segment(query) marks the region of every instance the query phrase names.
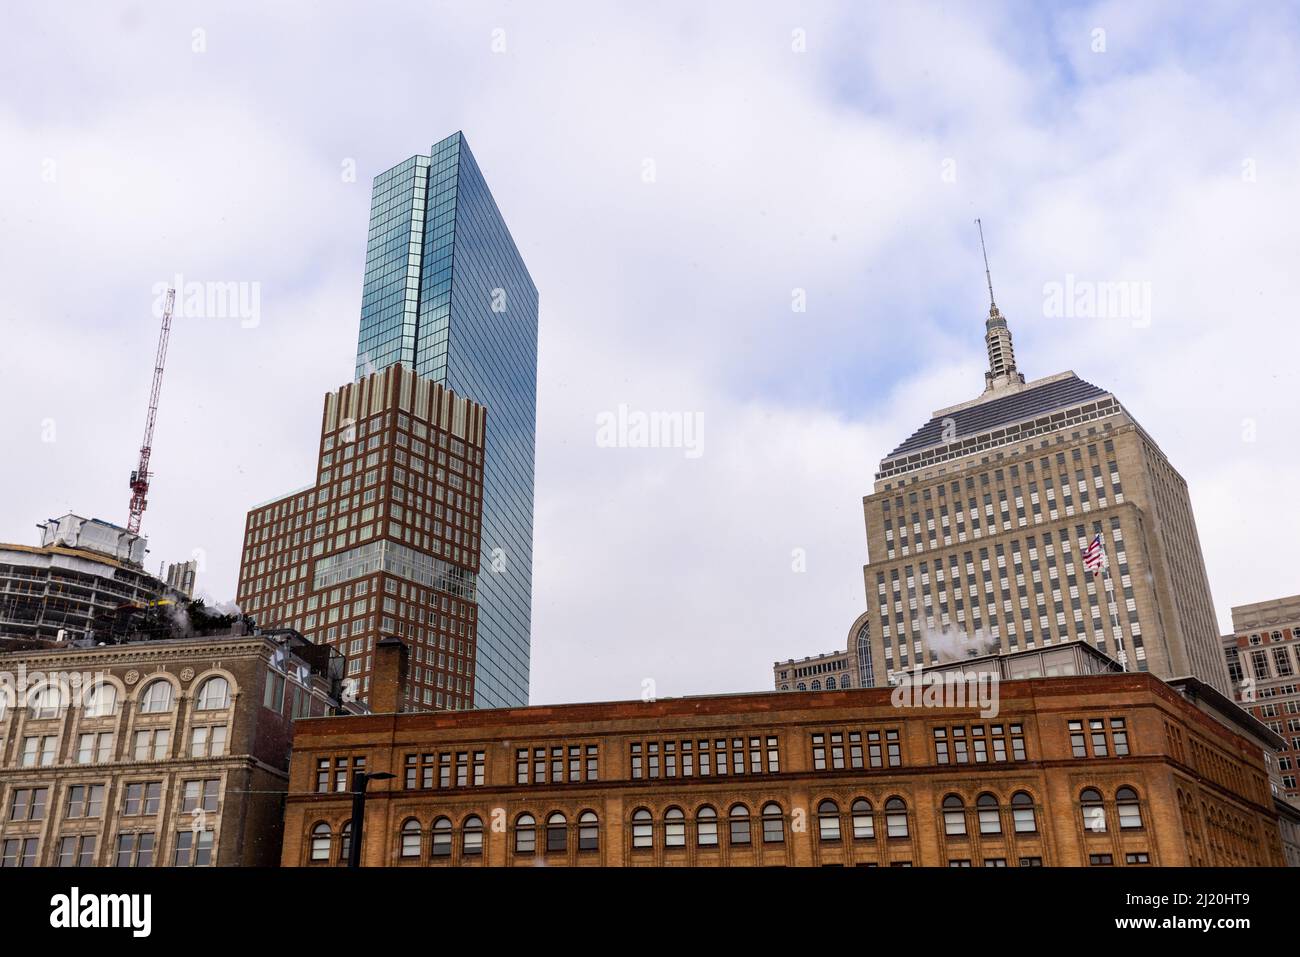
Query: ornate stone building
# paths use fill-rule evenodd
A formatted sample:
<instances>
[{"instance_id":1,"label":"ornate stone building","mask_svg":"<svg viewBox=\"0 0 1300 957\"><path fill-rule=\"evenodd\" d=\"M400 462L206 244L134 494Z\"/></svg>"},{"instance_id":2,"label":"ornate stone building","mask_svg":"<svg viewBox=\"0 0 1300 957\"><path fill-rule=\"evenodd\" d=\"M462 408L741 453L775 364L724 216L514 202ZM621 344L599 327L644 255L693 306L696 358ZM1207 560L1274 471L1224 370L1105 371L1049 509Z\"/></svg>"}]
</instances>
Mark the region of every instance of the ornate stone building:
<instances>
[{"instance_id":1,"label":"ornate stone building","mask_svg":"<svg viewBox=\"0 0 1300 957\"><path fill-rule=\"evenodd\" d=\"M1300 595L1233 607L1232 612L1234 633L1223 637L1223 652L1237 701L1283 739L1284 745L1272 758L1276 762L1282 793L1293 801L1300 801L1300 675Z\"/></svg>"},{"instance_id":2,"label":"ornate stone building","mask_svg":"<svg viewBox=\"0 0 1300 957\"><path fill-rule=\"evenodd\" d=\"M37 647L31 642L8 642L0 655L0 866L153 866L272 865L279 860L282 813L294 719L337 712L343 662L331 649L311 645L295 634L236 634L146 641L91 647Z\"/></svg>"}]
</instances>

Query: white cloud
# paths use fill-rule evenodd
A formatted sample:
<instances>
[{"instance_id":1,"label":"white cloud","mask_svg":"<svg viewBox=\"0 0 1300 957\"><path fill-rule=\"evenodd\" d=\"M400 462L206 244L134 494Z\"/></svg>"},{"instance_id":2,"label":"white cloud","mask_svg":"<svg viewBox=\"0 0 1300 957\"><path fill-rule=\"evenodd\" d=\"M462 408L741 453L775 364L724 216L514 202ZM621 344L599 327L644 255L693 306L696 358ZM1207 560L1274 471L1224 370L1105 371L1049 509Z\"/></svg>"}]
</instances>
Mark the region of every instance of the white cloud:
<instances>
[{"instance_id":1,"label":"white cloud","mask_svg":"<svg viewBox=\"0 0 1300 957\"><path fill-rule=\"evenodd\" d=\"M569 17L515 5L170 6L166 11L102 4L71 20L31 7L0 42L0 374L4 392L1 540L31 541L32 523L68 508L123 521L157 331L149 306L152 284L171 275L262 283L262 322L252 330L230 321L177 323L164 387L147 528L155 561L205 552L200 584L217 597L232 597L245 509L310 479L322 395L352 375L370 176L463 128L542 292L533 697L543 701L637 696L647 676L662 694L766 688L772 660L839 646L862 603L862 506L877 460L936 409L971 397L981 389L983 282L972 218L984 217L998 298L1014 329L1021 368L1033 377L1069 368L1120 395L1189 481L1222 625L1230 604L1297 592L1286 549L1300 519L1284 509L1283 481L1296 469L1296 217L1295 29L1270 13L1105 4L1050 15L1017 7L804 8L778 4L574 6ZM1152 325L1047 319L1042 285L1066 276L1151 282ZM594 417L616 407L703 413L706 452L597 448ZM1090 52L1093 27L1107 29L1107 53ZM807 572L790 571L793 548L807 549ZM207 52L191 52L194 28L206 29ZM806 291L808 312L791 311L792 290ZM791 50L792 30L805 30L807 53ZM1245 418L1257 420L1257 440L1241 442ZM45 420L57 423L57 442L39 441ZM492 53L493 30L505 30L506 52Z\"/></svg>"}]
</instances>

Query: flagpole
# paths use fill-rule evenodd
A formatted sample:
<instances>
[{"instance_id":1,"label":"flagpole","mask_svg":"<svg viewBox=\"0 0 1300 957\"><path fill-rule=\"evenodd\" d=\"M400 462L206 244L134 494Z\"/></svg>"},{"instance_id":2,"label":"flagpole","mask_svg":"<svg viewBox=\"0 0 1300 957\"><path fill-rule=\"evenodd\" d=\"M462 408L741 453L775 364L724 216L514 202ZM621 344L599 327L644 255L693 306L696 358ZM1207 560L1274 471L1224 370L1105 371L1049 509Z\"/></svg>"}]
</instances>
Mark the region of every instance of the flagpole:
<instances>
[{"instance_id":1,"label":"flagpole","mask_svg":"<svg viewBox=\"0 0 1300 957\"><path fill-rule=\"evenodd\" d=\"M1113 627L1113 636L1119 652L1120 662L1124 670L1128 671L1128 654L1124 645L1116 608L1114 596L1113 584L1109 571L1109 559L1103 547L1103 553L1102 570Z\"/></svg>"}]
</instances>

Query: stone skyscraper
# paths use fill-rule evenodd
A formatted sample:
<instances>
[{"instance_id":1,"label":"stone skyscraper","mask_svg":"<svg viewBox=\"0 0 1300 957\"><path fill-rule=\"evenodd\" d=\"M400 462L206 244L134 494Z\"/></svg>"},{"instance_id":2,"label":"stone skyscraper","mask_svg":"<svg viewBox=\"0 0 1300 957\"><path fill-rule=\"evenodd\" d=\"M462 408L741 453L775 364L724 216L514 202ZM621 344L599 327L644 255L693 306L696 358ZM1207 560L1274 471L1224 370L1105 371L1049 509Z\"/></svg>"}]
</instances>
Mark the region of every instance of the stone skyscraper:
<instances>
[{"instance_id":1,"label":"stone skyscraper","mask_svg":"<svg viewBox=\"0 0 1300 957\"><path fill-rule=\"evenodd\" d=\"M1230 696L1211 596L1186 483L1149 435L1112 394L1069 371L1027 382L1016 366L1010 328L991 296L985 334L989 363L981 396L939 411L883 459L864 507L870 562L864 568L870 653L865 668L879 685L901 670L967 655L1042 647L1081 639L1135 669L1164 677L1194 675ZM1113 603L1101 578L1084 569L1082 551L1099 533L1109 561Z\"/></svg>"},{"instance_id":2,"label":"stone skyscraper","mask_svg":"<svg viewBox=\"0 0 1300 957\"><path fill-rule=\"evenodd\" d=\"M484 708L527 704L529 676L538 311L538 293L462 133L458 132L433 146L428 156L416 155L376 177L373 186L356 367L357 377L398 364L487 408L480 570L478 578L478 627L475 705Z\"/></svg>"}]
</instances>

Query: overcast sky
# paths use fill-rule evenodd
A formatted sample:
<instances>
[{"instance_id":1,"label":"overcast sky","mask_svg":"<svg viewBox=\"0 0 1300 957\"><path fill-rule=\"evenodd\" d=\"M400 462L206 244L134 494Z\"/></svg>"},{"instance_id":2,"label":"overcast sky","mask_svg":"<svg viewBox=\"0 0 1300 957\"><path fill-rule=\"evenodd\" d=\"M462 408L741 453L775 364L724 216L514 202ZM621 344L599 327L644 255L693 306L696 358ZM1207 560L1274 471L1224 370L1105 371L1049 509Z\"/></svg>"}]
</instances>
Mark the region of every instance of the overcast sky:
<instances>
[{"instance_id":1,"label":"overcast sky","mask_svg":"<svg viewBox=\"0 0 1300 957\"><path fill-rule=\"evenodd\" d=\"M639 697L648 678L659 696L770 688L772 661L839 648L864 603L862 502L879 459L935 411L981 391L987 294L973 217L983 217L998 302L1013 328L1020 368L1030 379L1069 369L1118 395L1188 480L1222 629L1233 605L1300 592L1296 569L1300 319L1300 19L1293 10L1183 3L1006 4L565 3L33 3L6 4L0 49L0 541L35 542L35 522L70 511L125 523L158 333L153 288L163 281L237 282L258 295L256 316L180 317L174 325L155 443L154 484L144 523L152 564L200 557L199 588L214 599L233 599L245 511L312 480L322 397L353 374L371 177L463 129L530 269L541 296L532 679L533 703ZM608 448L597 442L597 417L620 408L699 416L698 449ZM1134 316L1056 315L1046 290L1064 283L1134 282L1151 307Z\"/></svg>"}]
</instances>

